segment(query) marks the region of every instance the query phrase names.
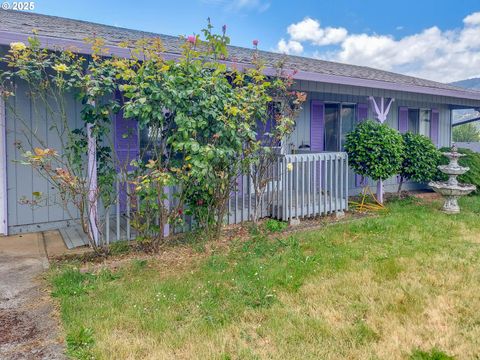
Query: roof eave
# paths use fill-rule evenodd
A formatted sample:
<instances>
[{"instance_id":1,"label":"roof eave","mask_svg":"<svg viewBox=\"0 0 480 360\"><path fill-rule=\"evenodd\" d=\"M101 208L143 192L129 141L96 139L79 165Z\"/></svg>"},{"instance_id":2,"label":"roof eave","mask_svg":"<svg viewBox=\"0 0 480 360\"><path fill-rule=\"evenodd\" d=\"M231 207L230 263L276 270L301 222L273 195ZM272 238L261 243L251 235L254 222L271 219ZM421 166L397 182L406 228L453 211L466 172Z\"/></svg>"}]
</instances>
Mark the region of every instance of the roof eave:
<instances>
[{"instance_id":1,"label":"roof eave","mask_svg":"<svg viewBox=\"0 0 480 360\"><path fill-rule=\"evenodd\" d=\"M299 70L294 73L294 79L337 84L361 87L376 88L380 89L424 94L474 100L480 100L480 92L477 94L467 91L442 89L413 85L402 84L391 82L359 78L345 76L333 75ZM43 48L54 50L61 48L69 48L73 51L83 54L91 54L92 50L90 45L78 40L60 38L38 35L38 38ZM0 31L0 45L8 45L13 42L27 42L31 35L23 33L4 31ZM130 53L129 49L111 45L107 45L111 55L123 57L129 57ZM266 68L264 72L268 75L276 75L276 69L272 68ZM252 65L241 63L236 63L225 61L228 64L234 64L238 67L248 67ZM171 59L180 57L179 54L165 53L165 57Z\"/></svg>"}]
</instances>

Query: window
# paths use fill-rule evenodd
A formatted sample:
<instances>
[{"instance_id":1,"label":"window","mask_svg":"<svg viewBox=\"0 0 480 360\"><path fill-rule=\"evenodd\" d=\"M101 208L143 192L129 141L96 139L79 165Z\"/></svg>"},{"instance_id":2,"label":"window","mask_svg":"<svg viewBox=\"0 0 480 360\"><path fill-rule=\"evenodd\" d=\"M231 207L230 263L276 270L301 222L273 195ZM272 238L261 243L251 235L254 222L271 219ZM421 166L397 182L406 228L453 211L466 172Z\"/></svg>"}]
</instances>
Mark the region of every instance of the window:
<instances>
[{"instance_id":1,"label":"window","mask_svg":"<svg viewBox=\"0 0 480 360\"><path fill-rule=\"evenodd\" d=\"M325 151L343 151L346 134L354 130L355 122L355 105L351 104L325 104Z\"/></svg>"},{"instance_id":2,"label":"window","mask_svg":"<svg viewBox=\"0 0 480 360\"><path fill-rule=\"evenodd\" d=\"M430 137L430 128L431 110L422 109L421 111L420 109L420 116L419 133L427 137Z\"/></svg>"},{"instance_id":3,"label":"window","mask_svg":"<svg viewBox=\"0 0 480 360\"><path fill-rule=\"evenodd\" d=\"M408 131L416 134L420 134L429 137L430 135L430 122L431 110L427 109L408 109Z\"/></svg>"},{"instance_id":4,"label":"window","mask_svg":"<svg viewBox=\"0 0 480 360\"><path fill-rule=\"evenodd\" d=\"M408 112L408 131L413 132L411 133L418 134L419 132L419 110L417 109L409 109Z\"/></svg>"},{"instance_id":5,"label":"window","mask_svg":"<svg viewBox=\"0 0 480 360\"><path fill-rule=\"evenodd\" d=\"M351 104L352 105L342 105L341 108L341 148L340 146L341 151L344 151L344 147L346 135L347 134L354 130L356 121L355 110L355 105Z\"/></svg>"},{"instance_id":6,"label":"window","mask_svg":"<svg viewBox=\"0 0 480 360\"><path fill-rule=\"evenodd\" d=\"M338 151L339 149L340 121L339 116L339 104L326 104L325 107L325 151Z\"/></svg>"}]
</instances>

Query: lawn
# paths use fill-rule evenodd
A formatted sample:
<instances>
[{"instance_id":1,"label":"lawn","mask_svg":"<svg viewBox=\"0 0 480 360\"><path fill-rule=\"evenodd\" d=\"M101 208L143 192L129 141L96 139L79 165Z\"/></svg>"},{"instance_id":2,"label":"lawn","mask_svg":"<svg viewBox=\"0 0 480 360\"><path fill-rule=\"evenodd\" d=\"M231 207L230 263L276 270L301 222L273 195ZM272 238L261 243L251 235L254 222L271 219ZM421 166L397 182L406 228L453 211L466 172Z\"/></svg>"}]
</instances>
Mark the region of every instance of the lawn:
<instances>
[{"instance_id":1,"label":"lawn","mask_svg":"<svg viewBox=\"0 0 480 360\"><path fill-rule=\"evenodd\" d=\"M59 301L70 356L78 358L125 359L449 359L471 359L480 357L480 197L470 197L461 201L463 214L448 216L438 211L439 203L408 199L390 203L388 212L377 217L370 217L286 236L262 231L247 240L232 241L228 248L209 246L206 252L198 242L188 251L179 249L178 258L130 260L115 269L84 273L65 265L51 271L52 293Z\"/></svg>"}]
</instances>

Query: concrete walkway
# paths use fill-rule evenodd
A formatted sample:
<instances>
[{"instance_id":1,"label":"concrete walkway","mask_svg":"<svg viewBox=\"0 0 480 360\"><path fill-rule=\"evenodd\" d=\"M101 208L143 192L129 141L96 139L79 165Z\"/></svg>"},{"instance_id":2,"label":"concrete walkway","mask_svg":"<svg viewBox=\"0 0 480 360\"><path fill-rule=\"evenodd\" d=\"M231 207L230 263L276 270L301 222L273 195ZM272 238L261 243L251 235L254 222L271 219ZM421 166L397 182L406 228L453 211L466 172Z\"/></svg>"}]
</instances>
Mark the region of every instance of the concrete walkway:
<instances>
[{"instance_id":1,"label":"concrete walkway","mask_svg":"<svg viewBox=\"0 0 480 360\"><path fill-rule=\"evenodd\" d=\"M42 280L41 275L48 267L44 237L42 233L36 233L5 237L0 237L0 359L5 360L34 359L64 359L63 341L60 336L58 320L54 314L54 309L49 292L44 289L45 284Z\"/></svg>"}]
</instances>

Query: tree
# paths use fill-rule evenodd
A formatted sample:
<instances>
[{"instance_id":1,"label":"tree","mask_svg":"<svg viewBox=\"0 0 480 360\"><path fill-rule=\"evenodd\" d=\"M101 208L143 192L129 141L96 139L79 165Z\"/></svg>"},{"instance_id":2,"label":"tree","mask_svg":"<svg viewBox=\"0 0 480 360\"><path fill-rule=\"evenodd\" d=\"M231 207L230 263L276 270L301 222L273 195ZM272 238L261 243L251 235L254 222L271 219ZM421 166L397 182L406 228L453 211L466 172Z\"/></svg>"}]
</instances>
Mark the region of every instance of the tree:
<instances>
[{"instance_id":1,"label":"tree","mask_svg":"<svg viewBox=\"0 0 480 360\"><path fill-rule=\"evenodd\" d=\"M418 182L427 182L433 179L437 173L437 166L439 163L441 155L440 153L430 139L422 135L421 135L408 132L402 135L404 142L404 150L403 161L399 172L400 180L398 191L400 194L403 182L406 180L412 180Z\"/></svg>"},{"instance_id":2,"label":"tree","mask_svg":"<svg viewBox=\"0 0 480 360\"><path fill-rule=\"evenodd\" d=\"M456 142L476 142L480 141L480 129L473 123L468 123L463 125L455 126L453 129L453 141Z\"/></svg>"},{"instance_id":3,"label":"tree","mask_svg":"<svg viewBox=\"0 0 480 360\"><path fill-rule=\"evenodd\" d=\"M385 124L381 124L373 120L366 120L358 125L355 130L346 135L345 149L349 157L349 163L356 173L365 177L369 177L380 182L389 178L398 173L402 163L404 148L402 136L394 129ZM383 189L379 195L379 201L382 202Z\"/></svg>"}]
</instances>

